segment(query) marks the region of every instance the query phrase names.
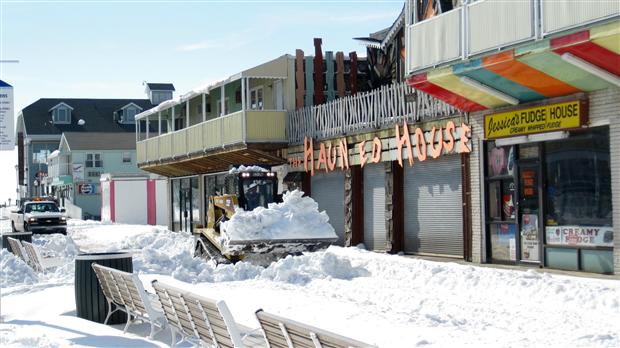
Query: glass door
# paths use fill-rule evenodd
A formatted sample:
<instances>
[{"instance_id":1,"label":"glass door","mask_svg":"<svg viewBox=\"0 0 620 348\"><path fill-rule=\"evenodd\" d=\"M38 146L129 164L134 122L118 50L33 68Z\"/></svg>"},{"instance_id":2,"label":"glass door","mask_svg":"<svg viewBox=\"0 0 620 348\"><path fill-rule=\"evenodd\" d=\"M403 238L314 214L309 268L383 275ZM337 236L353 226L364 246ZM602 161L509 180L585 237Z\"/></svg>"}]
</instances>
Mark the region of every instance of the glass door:
<instances>
[{"instance_id":1,"label":"glass door","mask_svg":"<svg viewBox=\"0 0 620 348\"><path fill-rule=\"evenodd\" d=\"M517 232L515 178L515 146L496 147L493 141L487 144L487 189L487 231L490 242L488 253L493 263L517 263Z\"/></svg>"}]
</instances>

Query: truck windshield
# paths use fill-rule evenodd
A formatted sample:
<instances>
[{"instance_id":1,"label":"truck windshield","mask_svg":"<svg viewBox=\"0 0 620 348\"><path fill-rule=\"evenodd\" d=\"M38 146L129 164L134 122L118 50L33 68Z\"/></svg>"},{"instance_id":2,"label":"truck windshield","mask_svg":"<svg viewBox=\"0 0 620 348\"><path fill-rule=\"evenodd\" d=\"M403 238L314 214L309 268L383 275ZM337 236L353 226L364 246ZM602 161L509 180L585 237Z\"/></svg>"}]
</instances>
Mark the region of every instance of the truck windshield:
<instances>
[{"instance_id":1,"label":"truck windshield","mask_svg":"<svg viewBox=\"0 0 620 348\"><path fill-rule=\"evenodd\" d=\"M42 202L40 203L31 203L26 205L25 207L25 211L26 213L35 212L59 212L59 210L56 204L47 202Z\"/></svg>"},{"instance_id":2,"label":"truck windshield","mask_svg":"<svg viewBox=\"0 0 620 348\"><path fill-rule=\"evenodd\" d=\"M250 211L260 206L267 208L268 203L272 203L274 200L273 181L269 180L245 179L243 182L243 189L248 211Z\"/></svg>"}]
</instances>

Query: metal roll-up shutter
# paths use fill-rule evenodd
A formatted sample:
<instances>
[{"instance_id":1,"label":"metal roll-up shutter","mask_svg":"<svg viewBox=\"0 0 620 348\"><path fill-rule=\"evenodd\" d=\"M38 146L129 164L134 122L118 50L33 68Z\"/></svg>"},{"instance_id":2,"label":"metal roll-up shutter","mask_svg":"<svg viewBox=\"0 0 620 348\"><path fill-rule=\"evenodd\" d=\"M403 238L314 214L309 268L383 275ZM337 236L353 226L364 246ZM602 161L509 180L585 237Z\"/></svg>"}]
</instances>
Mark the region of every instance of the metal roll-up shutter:
<instances>
[{"instance_id":1,"label":"metal roll-up shutter","mask_svg":"<svg viewBox=\"0 0 620 348\"><path fill-rule=\"evenodd\" d=\"M437 159L428 159L424 162L416 162L413 167L406 166L404 172L404 194L405 251L415 253L441 254L462 257L463 253L462 183L461 178L461 161L459 155L441 157Z\"/></svg>"},{"instance_id":2,"label":"metal roll-up shutter","mask_svg":"<svg viewBox=\"0 0 620 348\"><path fill-rule=\"evenodd\" d=\"M338 237L337 245L344 245L344 174L340 171L336 171L330 173L318 172L312 177L311 188L311 196L319 204L319 211L325 211L329 217L329 223L333 226Z\"/></svg>"},{"instance_id":3,"label":"metal roll-up shutter","mask_svg":"<svg viewBox=\"0 0 620 348\"><path fill-rule=\"evenodd\" d=\"M385 168L383 163L367 165L363 168L363 182L364 186L363 190L364 208L364 244L368 250L385 251L386 247L386 239L385 200Z\"/></svg>"}]
</instances>

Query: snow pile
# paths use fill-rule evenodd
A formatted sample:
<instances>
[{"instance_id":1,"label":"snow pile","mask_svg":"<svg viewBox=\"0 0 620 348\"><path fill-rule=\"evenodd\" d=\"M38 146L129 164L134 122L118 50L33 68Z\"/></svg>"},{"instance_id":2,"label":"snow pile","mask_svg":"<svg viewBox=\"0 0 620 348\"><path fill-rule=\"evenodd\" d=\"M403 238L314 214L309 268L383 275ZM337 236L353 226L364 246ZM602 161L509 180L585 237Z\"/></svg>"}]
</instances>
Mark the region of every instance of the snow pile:
<instances>
[{"instance_id":1,"label":"snow pile","mask_svg":"<svg viewBox=\"0 0 620 348\"><path fill-rule=\"evenodd\" d=\"M328 222L330 217L324 212L319 212L317 203L311 197L303 197L303 191L296 190L284 194L282 203L270 203L267 209L259 207L251 211L245 211L238 209L230 220L223 223L221 227L223 245L227 246L230 241L243 241L269 239L316 239L337 238L333 227Z\"/></svg>"},{"instance_id":2,"label":"snow pile","mask_svg":"<svg viewBox=\"0 0 620 348\"><path fill-rule=\"evenodd\" d=\"M345 257L339 256L330 251L314 253L295 257L290 256L270 265L267 269L245 262L217 265L201 258L193 257L193 238L190 233L159 231L154 232L130 237L122 244L124 250L135 250L133 257L134 271L143 274L159 274L170 275L176 279L190 283L211 282L238 281L253 279L263 279L302 285L309 282L313 279L324 279L329 278L348 279L369 274L365 269L353 266Z\"/></svg>"},{"instance_id":3,"label":"snow pile","mask_svg":"<svg viewBox=\"0 0 620 348\"><path fill-rule=\"evenodd\" d=\"M162 226L118 224L108 222L72 220L68 227L68 233L79 247L81 252L109 252L118 251L124 249L140 249L140 247L135 248L128 244L128 238L168 230Z\"/></svg>"},{"instance_id":4,"label":"snow pile","mask_svg":"<svg viewBox=\"0 0 620 348\"><path fill-rule=\"evenodd\" d=\"M35 234L33 237L33 243L38 249L42 257L47 258L49 257L62 258L73 260L79 251L77 246L71 237L60 234L42 235Z\"/></svg>"},{"instance_id":5,"label":"snow pile","mask_svg":"<svg viewBox=\"0 0 620 348\"><path fill-rule=\"evenodd\" d=\"M338 255L333 252L339 247L330 247L328 250L319 252L311 253L299 256L290 256L273 263L261 273L260 279L283 282L299 285L304 285L316 279L335 279L350 280L357 277L362 277L370 275L369 271L362 267L353 267L350 261L345 257Z\"/></svg>"},{"instance_id":6,"label":"snow pile","mask_svg":"<svg viewBox=\"0 0 620 348\"><path fill-rule=\"evenodd\" d=\"M4 288L16 285L33 284L39 281L37 273L22 260L16 257L6 249L2 248L0 252L0 287Z\"/></svg>"},{"instance_id":7,"label":"snow pile","mask_svg":"<svg viewBox=\"0 0 620 348\"><path fill-rule=\"evenodd\" d=\"M238 167L234 167L229 170L229 174L233 175L236 174L246 172L268 172L268 170L259 166L254 165L252 166L248 166L242 165Z\"/></svg>"}]
</instances>

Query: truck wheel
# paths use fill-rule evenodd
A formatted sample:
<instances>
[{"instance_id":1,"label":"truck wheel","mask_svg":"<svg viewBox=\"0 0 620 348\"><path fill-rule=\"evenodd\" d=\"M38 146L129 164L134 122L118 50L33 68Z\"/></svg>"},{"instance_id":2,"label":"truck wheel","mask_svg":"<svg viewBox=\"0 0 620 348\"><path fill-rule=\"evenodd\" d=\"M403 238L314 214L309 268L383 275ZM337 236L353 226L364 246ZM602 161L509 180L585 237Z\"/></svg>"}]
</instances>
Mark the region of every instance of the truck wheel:
<instances>
[{"instance_id":1,"label":"truck wheel","mask_svg":"<svg viewBox=\"0 0 620 348\"><path fill-rule=\"evenodd\" d=\"M12 232L17 232L17 231L16 229L13 221L11 221L11 224Z\"/></svg>"},{"instance_id":2,"label":"truck wheel","mask_svg":"<svg viewBox=\"0 0 620 348\"><path fill-rule=\"evenodd\" d=\"M28 232L28 224L24 222L23 226L24 232Z\"/></svg>"}]
</instances>

